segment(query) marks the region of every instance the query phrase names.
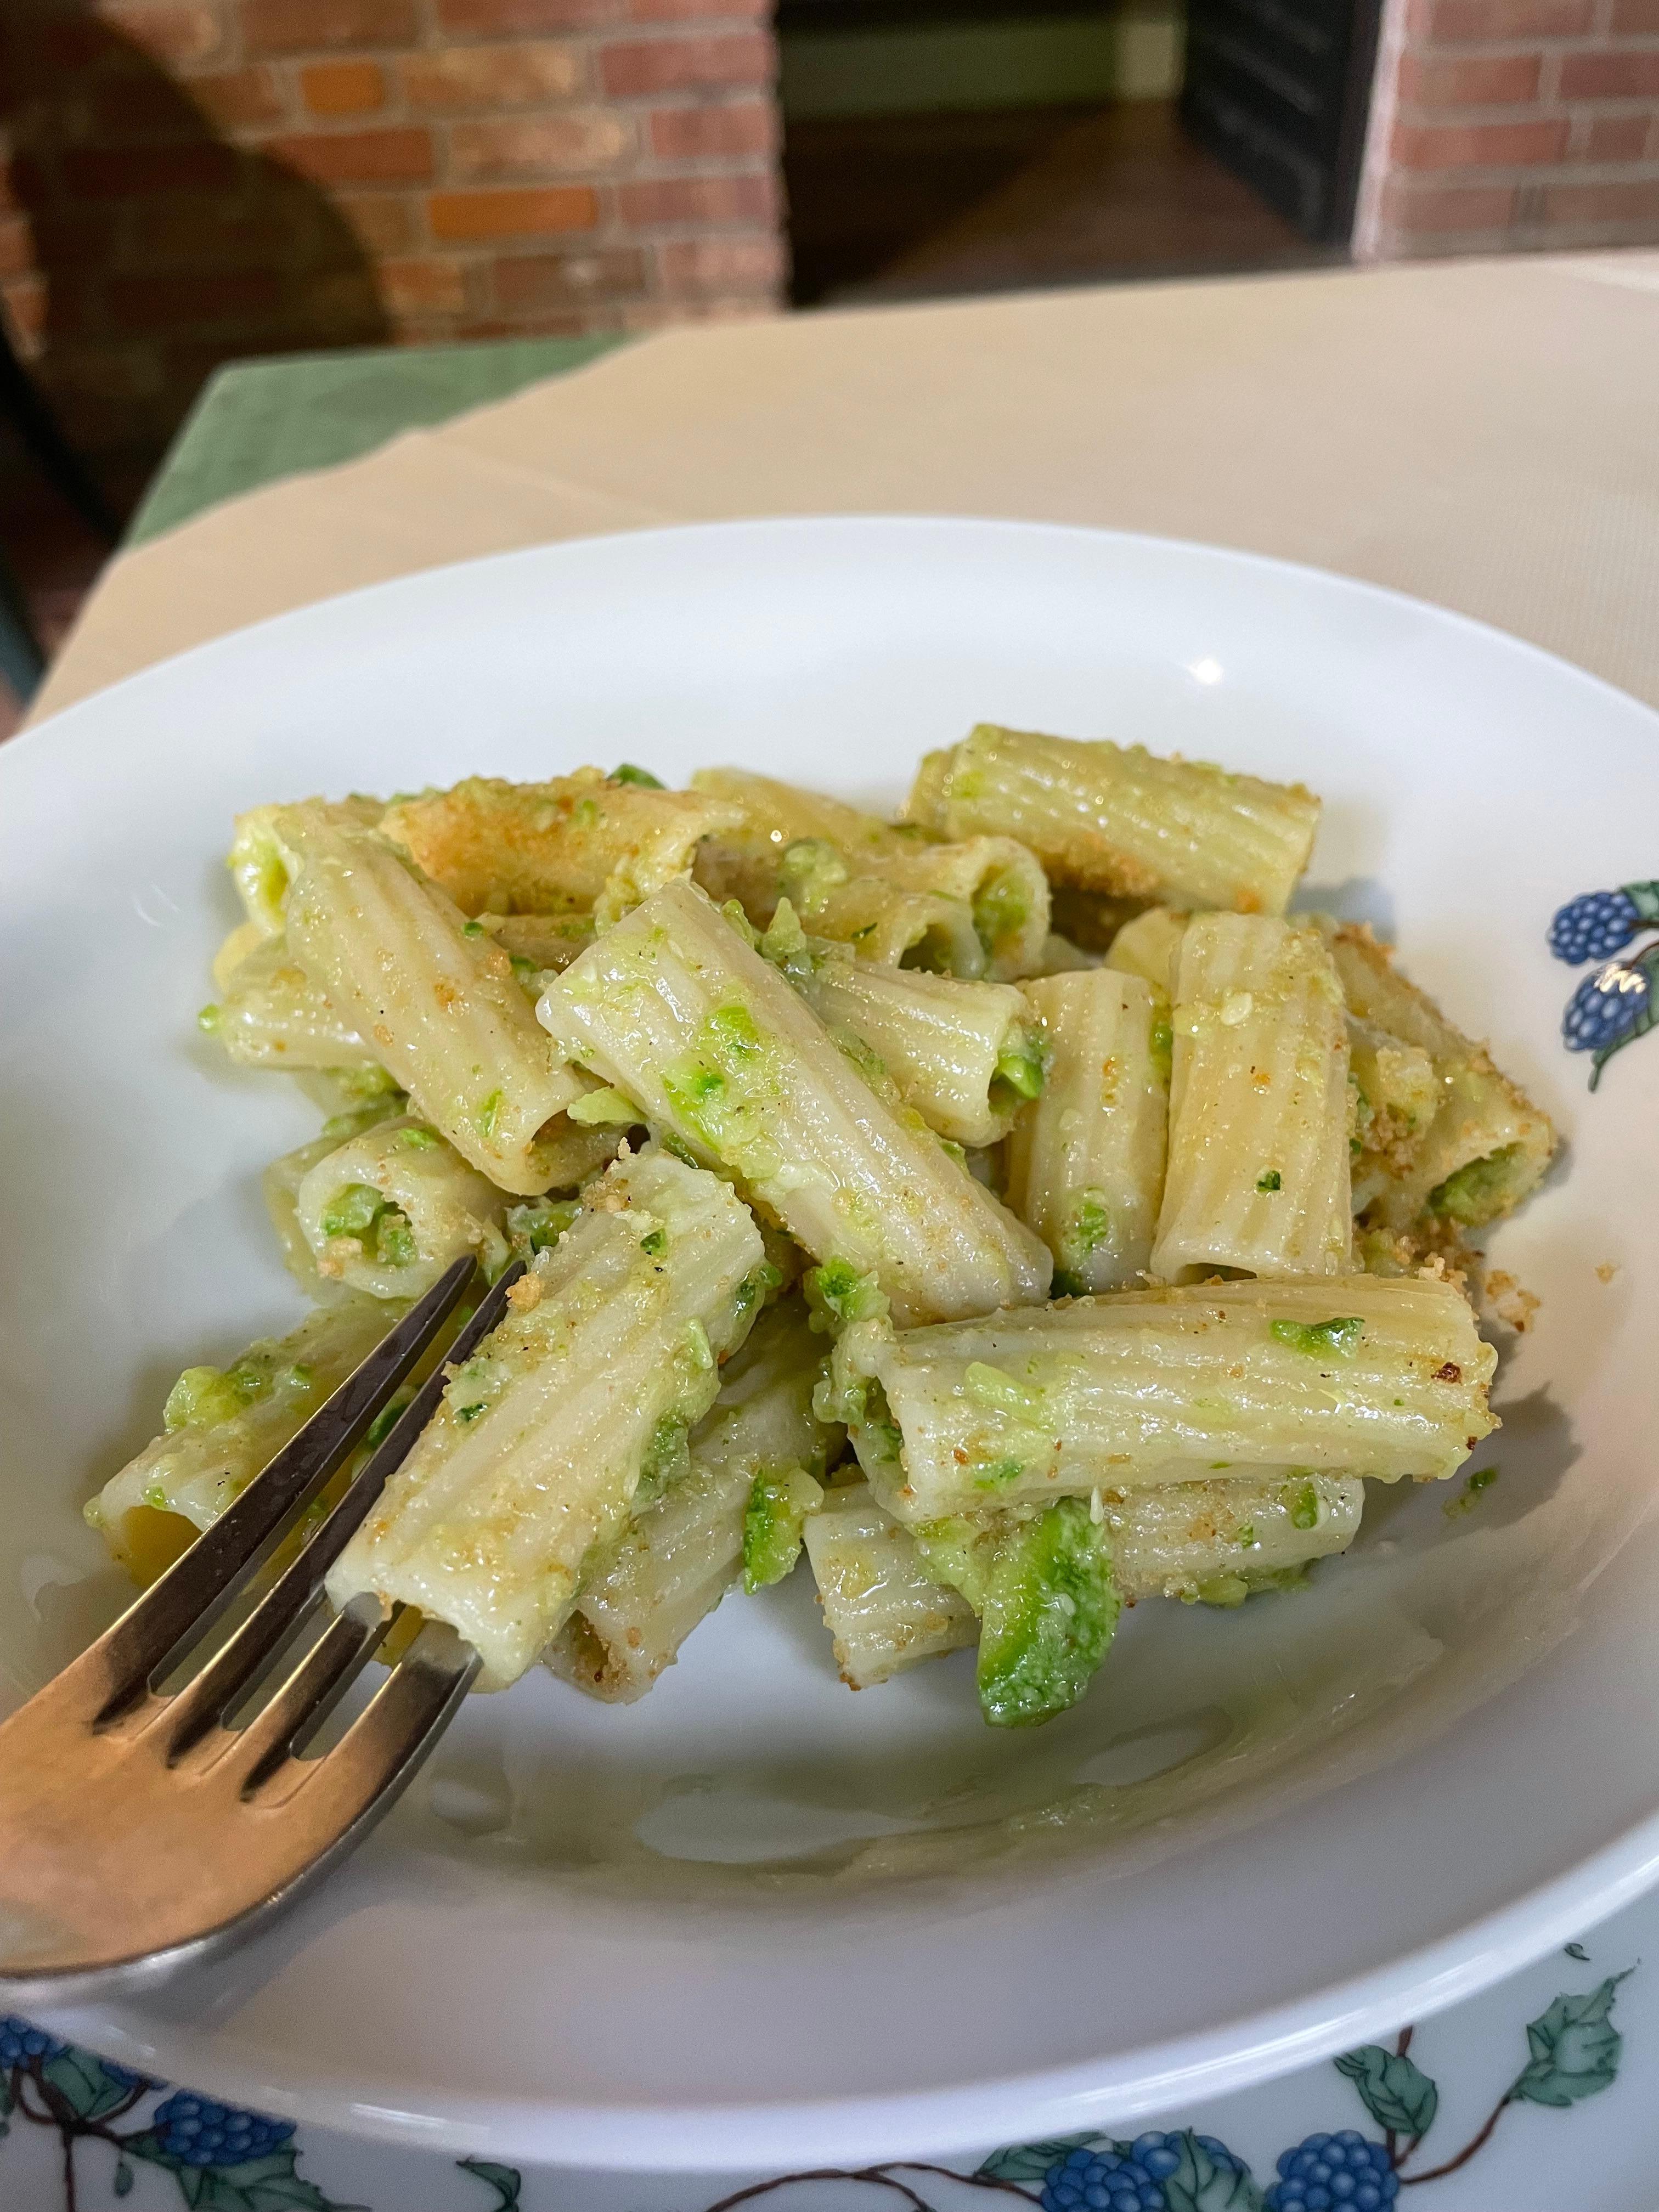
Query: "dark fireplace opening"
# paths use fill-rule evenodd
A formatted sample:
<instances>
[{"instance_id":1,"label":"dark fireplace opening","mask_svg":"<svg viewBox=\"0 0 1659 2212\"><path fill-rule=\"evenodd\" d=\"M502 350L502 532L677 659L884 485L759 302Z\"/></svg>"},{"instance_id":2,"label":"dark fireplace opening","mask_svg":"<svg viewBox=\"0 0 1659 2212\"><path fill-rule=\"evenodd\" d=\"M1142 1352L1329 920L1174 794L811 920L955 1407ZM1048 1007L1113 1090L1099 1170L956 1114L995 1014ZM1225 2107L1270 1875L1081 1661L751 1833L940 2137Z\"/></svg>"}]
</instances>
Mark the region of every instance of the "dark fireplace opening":
<instances>
[{"instance_id":1,"label":"dark fireplace opening","mask_svg":"<svg viewBox=\"0 0 1659 2212\"><path fill-rule=\"evenodd\" d=\"M794 304L832 306L1127 279L1305 266L1346 258L1359 174L1380 0L780 0L778 15Z\"/></svg>"}]
</instances>

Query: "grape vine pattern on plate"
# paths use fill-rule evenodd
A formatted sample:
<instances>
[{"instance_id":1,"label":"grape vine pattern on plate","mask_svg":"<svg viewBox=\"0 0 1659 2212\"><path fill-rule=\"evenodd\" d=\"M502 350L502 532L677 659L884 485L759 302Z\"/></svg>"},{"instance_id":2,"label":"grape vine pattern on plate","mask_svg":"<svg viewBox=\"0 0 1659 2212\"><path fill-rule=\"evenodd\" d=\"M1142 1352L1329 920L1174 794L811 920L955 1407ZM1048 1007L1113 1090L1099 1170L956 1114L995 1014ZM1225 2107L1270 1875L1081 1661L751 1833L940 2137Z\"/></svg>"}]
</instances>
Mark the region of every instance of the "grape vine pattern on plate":
<instances>
[{"instance_id":1,"label":"grape vine pattern on plate","mask_svg":"<svg viewBox=\"0 0 1659 2212\"><path fill-rule=\"evenodd\" d=\"M1659 883L1645 882L1581 895L1558 909L1547 933L1551 951L1571 966L1594 960L1601 963L1577 987L1563 1014L1562 1037L1568 1049L1592 1054L1591 1091L1595 1089L1607 1060L1659 1022L1659 936L1633 953L1627 949L1645 928L1659 929Z\"/></svg>"},{"instance_id":2,"label":"grape vine pattern on plate","mask_svg":"<svg viewBox=\"0 0 1659 2212\"><path fill-rule=\"evenodd\" d=\"M1566 2110L1611 2087L1619 2072L1623 2041L1611 2018L1625 1970L1587 1991L1560 1993L1525 2029L1528 2056L1475 2133L1451 2152L1425 2149L1440 2111L1440 2088L1410 2055L1415 2030L1405 2028L1391 2047L1368 2045L1334 2061L1381 2134L1349 2128L1310 2134L1279 2155L1273 2178L1259 2181L1246 2161L1218 2138L1189 2130L1146 2131L1129 2141L1091 2132L999 2149L970 2174L927 2161L894 2160L859 2168L817 2168L752 2183L706 2206L703 2212L735 2212L782 2191L827 2185L824 2212L841 2212L847 2183L885 2191L904 2212L954 2212L1002 2197L1049 2212L1398 2212L1405 2191L1461 2171L1485 2148L1513 2105ZM187 2212L407 2212L405 2206L346 2204L299 2172L295 2124L164 2086L58 2039L23 2019L0 2018L0 2203L7 2204L4 2140L20 2120L57 2132L62 2149L60 2203L30 2203L29 2212L105 2212L132 2192L139 2166L170 2174ZM429 2211L532 2212L519 2170L476 2157L456 2161L464 2194ZM105 2163L77 2166L78 2148L104 2145ZM1566 1955L1583 1963L1582 1946L1568 1945Z\"/></svg>"}]
</instances>

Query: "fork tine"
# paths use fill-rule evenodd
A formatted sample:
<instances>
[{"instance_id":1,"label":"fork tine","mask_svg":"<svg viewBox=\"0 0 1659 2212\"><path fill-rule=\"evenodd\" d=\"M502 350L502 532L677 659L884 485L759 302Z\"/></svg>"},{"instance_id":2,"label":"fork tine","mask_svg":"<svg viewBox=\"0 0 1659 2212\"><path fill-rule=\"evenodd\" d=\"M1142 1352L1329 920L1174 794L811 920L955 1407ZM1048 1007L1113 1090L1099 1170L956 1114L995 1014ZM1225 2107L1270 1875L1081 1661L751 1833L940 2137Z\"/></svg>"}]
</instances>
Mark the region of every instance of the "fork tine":
<instances>
[{"instance_id":1,"label":"fork tine","mask_svg":"<svg viewBox=\"0 0 1659 2212\"><path fill-rule=\"evenodd\" d=\"M225 1754L232 1771L240 1776L244 1794L258 1790L286 1761L301 1729L320 1722L346 1690L392 1626L392 1617L383 1617L373 1599L356 1599L331 1621L269 1702L229 1742Z\"/></svg>"},{"instance_id":2,"label":"fork tine","mask_svg":"<svg viewBox=\"0 0 1659 2212\"><path fill-rule=\"evenodd\" d=\"M446 1624L428 1622L338 1743L314 1761L282 1760L264 1768L258 1802L276 1802L315 1834L331 1860L350 1848L389 1809L427 1758L482 1668L481 1656Z\"/></svg>"},{"instance_id":3,"label":"fork tine","mask_svg":"<svg viewBox=\"0 0 1659 2212\"><path fill-rule=\"evenodd\" d=\"M94 1727L110 1721L142 1692L150 1677L183 1644L211 1626L243 1583L291 1510L311 1497L358 1442L386 1399L428 1346L474 1277L476 1262L469 1256L456 1262L250 1484L228 1510L51 1687L78 1705Z\"/></svg>"},{"instance_id":4,"label":"fork tine","mask_svg":"<svg viewBox=\"0 0 1659 2212\"><path fill-rule=\"evenodd\" d=\"M301 1617L332 1565L437 1409L452 1367L464 1363L506 1310L508 1290L524 1271L520 1262L504 1273L458 1335L443 1364L428 1378L396 1424L319 1528L233 1637L166 1707L169 1759L177 1759L222 1716ZM308 1716L302 1709L289 1731L289 1739ZM279 1693L287 1698L298 1674ZM264 1728L267 1715L261 1713L257 1725Z\"/></svg>"}]
</instances>

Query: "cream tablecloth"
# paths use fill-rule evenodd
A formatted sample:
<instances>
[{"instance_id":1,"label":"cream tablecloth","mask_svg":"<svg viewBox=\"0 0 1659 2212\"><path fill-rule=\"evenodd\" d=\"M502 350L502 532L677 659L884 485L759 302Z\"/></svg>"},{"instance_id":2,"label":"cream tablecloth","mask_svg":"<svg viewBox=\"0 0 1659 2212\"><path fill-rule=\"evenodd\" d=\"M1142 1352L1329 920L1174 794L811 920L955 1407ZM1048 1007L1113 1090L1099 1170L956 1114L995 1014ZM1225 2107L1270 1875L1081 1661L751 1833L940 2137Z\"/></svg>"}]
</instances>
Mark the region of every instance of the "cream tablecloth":
<instances>
[{"instance_id":1,"label":"cream tablecloth","mask_svg":"<svg viewBox=\"0 0 1659 2212\"><path fill-rule=\"evenodd\" d=\"M137 669L234 628L337 592L474 555L595 532L736 516L885 511L1034 518L1207 539L1330 568L1438 601L1531 639L1659 704L1659 252L1458 263L1086 290L677 329L333 469L294 477L229 501L117 559L92 597L35 705L36 720Z\"/></svg>"}]
</instances>

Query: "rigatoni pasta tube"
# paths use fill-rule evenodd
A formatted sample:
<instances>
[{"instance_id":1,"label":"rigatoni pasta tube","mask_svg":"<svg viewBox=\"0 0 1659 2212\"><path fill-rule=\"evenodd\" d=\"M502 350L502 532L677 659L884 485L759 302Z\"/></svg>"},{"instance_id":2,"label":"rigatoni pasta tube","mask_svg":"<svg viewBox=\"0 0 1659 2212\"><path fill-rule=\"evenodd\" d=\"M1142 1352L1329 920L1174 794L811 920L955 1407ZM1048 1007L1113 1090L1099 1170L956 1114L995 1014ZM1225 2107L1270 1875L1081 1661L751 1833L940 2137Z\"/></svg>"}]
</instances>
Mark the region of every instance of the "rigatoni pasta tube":
<instances>
[{"instance_id":1,"label":"rigatoni pasta tube","mask_svg":"<svg viewBox=\"0 0 1659 2212\"><path fill-rule=\"evenodd\" d=\"M937 1133L964 1146L988 1146L1005 1136L1018 1109L1042 1088L1043 1062L1041 1039L1025 999L1012 986L963 981L830 957L812 961L795 980L803 995L829 1028L853 1032L880 1058L902 1097Z\"/></svg>"},{"instance_id":2,"label":"rigatoni pasta tube","mask_svg":"<svg viewBox=\"0 0 1659 2212\"><path fill-rule=\"evenodd\" d=\"M856 1323L840 1338L821 1412L847 1420L856 1450L881 1500L906 1522L1100 1489L1123 1492L1203 1479L1217 1470L1295 1469L1382 1479L1448 1477L1494 1425L1485 1393L1496 1364L1461 1292L1445 1279L1355 1276L1304 1282L1244 1281L1130 1292L898 1333L880 1319Z\"/></svg>"},{"instance_id":3,"label":"rigatoni pasta tube","mask_svg":"<svg viewBox=\"0 0 1659 2212\"><path fill-rule=\"evenodd\" d=\"M981 724L957 746L925 756L906 810L908 819L951 839L989 833L1013 837L1035 851L1054 880L1108 894L1189 908L1224 908L1247 913L1282 914L1309 858L1319 815L1319 800L1301 787L1276 784L1204 763L1154 756L1141 747L1077 741Z\"/></svg>"},{"instance_id":4,"label":"rigatoni pasta tube","mask_svg":"<svg viewBox=\"0 0 1659 2212\"><path fill-rule=\"evenodd\" d=\"M438 1412L334 1568L326 1587L337 1607L365 1592L447 1622L483 1655L484 1687L507 1685L532 1664L570 1612L587 1561L622 1534L647 1461L703 1416L719 1389L719 1362L744 1340L764 1291L763 1246L751 1218L726 1183L653 1149L619 1163L590 1191L581 1213L526 1274L507 1316L451 1378Z\"/></svg>"},{"instance_id":5,"label":"rigatoni pasta tube","mask_svg":"<svg viewBox=\"0 0 1659 2212\"><path fill-rule=\"evenodd\" d=\"M1048 927L1049 900L1046 876L1034 853L1006 837L978 836L955 842L933 842L847 805L764 776L732 769L709 769L693 776L695 790L731 804L741 811L742 828L714 836L698 860L699 879L719 897L737 896L757 923L764 926L779 896L796 896L799 887L790 881L789 857L811 847L839 854L845 876L883 878L903 891L945 897L969 913L988 973L1001 981L1028 972L1038 963ZM951 973L978 973L952 960Z\"/></svg>"},{"instance_id":6,"label":"rigatoni pasta tube","mask_svg":"<svg viewBox=\"0 0 1659 2212\"><path fill-rule=\"evenodd\" d=\"M804 1304L795 1297L763 1314L749 1339L725 1369L716 1404L690 1436L684 1466L671 1470L659 1494L640 1504L616 1550L586 1577L575 1608L546 1656L553 1671L604 1701L630 1702L645 1693L676 1657L686 1638L732 1588L741 1565L745 1510L757 1475L763 1468L800 1468L819 1476L842 1432L818 1423L811 1412L812 1391L827 1353L823 1338L811 1330Z\"/></svg>"},{"instance_id":7,"label":"rigatoni pasta tube","mask_svg":"<svg viewBox=\"0 0 1659 2212\"><path fill-rule=\"evenodd\" d=\"M927 1575L910 1534L884 1510L866 1484L834 1485L805 1528L805 1545L842 1678L855 1689L870 1686L924 1659L978 1643L979 1619L960 1593Z\"/></svg>"},{"instance_id":8,"label":"rigatoni pasta tube","mask_svg":"<svg viewBox=\"0 0 1659 2212\"><path fill-rule=\"evenodd\" d=\"M148 1583L179 1555L195 1534L209 1528L395 1324L399 1310L365 1298L352 1297L309 1315L295 1329L279 1340L260 1340L224 1370L202 1365L185 1370L167 1400L164 1431L107 1481L85 1512L89 1523L101 1531L115 1555L141 1582Z\"/></svg>"},{"instance_id":9,"label":"rigatoni pasta tube","mask_svg":"<svg viewBox=\"0 0 1659 2212\"><path fill-rule=\"evenodd\" d=\"M470 777L448 790L423 793L389 806L379 825L467 915L593 911L603 927L688 866L699 839L738 820L735 810L702 794L668 791L586 768L544 782L515 783L488 777Z\"/></svg>"},{"instance_id":10,"label":"rigatoni pasta tube","mask_svg":"<svg viewBox=\"0 0 1659 2212\"><path fill-rule=\"evenodd\" d=\"M418 1297L464 1253L472 1252L492 1275L505 1263L508 1249L501 1225L507 1198L424 1123L410 1115L385 1120L335 1148L312 1165L295 1192L295 1219L321 1276L377 1298Z\"/></svg>"},{"instance_id":11,"label":"rigatoni pasta tube","mask_svg":"<svg viewBox=\"0 0 1659 2212\"><path fill-rule=\"evenodd\" d=\"M215 1036L234 1063L245 1066L289 1071L371 1066L378 1063L378 1050L356 1026L352 1017L312 981L280 934L264 939L232 969L219 1003L204 1009L200 1019L202 1029Z\"/></svg>"},{"instance_id":12,"label":"rigatoni pasta tube","mask_svg":"<svg viewBox=\"0 0 1659 2212\"><path fill-rule=\"evenodd\" d=\"M306 809L285 816L283 832L300 866L288 902L289 942L310 978L351 1016L422 1115L473 1165L503 1189L530 1195L577 1178L593 1157L592 1132L573 1129L563 1110L590 1086L551 1050L513 975L508 956L481 935L471 939L453 903L414 873L392 845L374 833L342 829Z\"/></svg>"},{"instance_id":13,"label":"rigatoni pasta tube","mask_svg":"<svg viewBox=\"0 0 1659 2212\"><path fill-rule=\"evenodd\" d=\"M1043 1297L1052 1264L1042 1243L969 1176L926 1127L880 1099L807 1006L698 888L682 881L654 895L550 984L538 1012L562 1048L637 1103L653 1127L736 1176L742 1189L818 1260L837 1259L875 1277L901 1321L942 1318Z\"/></svg>"},{"instance_id":14,"label":"rigatoni pasta tube","mask_svg":"<svg viewBox=\"0 0 1659 2212\"><path fill-rule=\"evenodd\" d=\"M1366 1219L1381 1227L1402 1231L1437 1216L1467 1228L1480 1228L1510 1212L1536 1187L1548 1167L1557 1140L1552 1123L1493 1063L1485 1048L1465 1036L1393 963L1390 954L1364 927L1322 921L1348 1006L1357 1017L1429 1055L1437 1081L1437 1108L1416 1141L1400 1146L1367 1194Z\"/></svg>"},{"instance_id":15,"label":"rigatoni pasta tube","mask_svg":"<svg viewBox=\"0 0 1659 2212\"><path fill-rule=\"evenodd\" d=\"M1270 1278L1338 1274L1350 1267L1352 1238L1347 1026L1336 975L1318 932L1263 917L1207 913L1193 918L1182 939L1171 1020L1173 1043L1167 1171L1151 1264L1155 1275L1179 1282L1222 1267Z\"/></svg>"},{"instance_id":16,"label":"rigatoni pasta tube","mask_svg":"<svg viewBox=\"0 0 1659 2212\"><path fill-rule=\"evenodd\" d=\"M1043 1091L1016 1121L1006 1148L1006 1195L1009 1205L1044 1241L1055 1258L1055 1295L1139 1286L1149 1267L1164 1180L1169 1087L1169 1018L1166 1002L1142 979L1103 969L1030 981L1024 993L1041 1024L1048 1060Z\"/></svg>"},{"instance_id":17,"label":"rigatoni pasta tube","mask_svg":"<svg viewBox=\"0 0 1659 2212\"><path fill-rule=\"evenodd\" d=\"M1169 1000L1175 995L1176 964L1189 915L1166 907L1153 907L1125 922L1114 936L1103 959L1106 967L1139 976L1154 985Z\"/></svg>"}]
</instances>

